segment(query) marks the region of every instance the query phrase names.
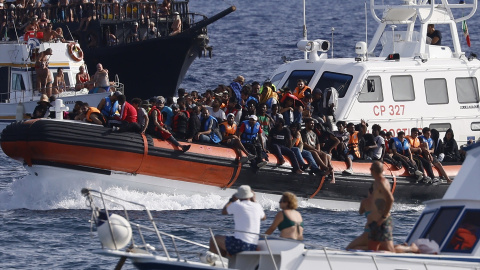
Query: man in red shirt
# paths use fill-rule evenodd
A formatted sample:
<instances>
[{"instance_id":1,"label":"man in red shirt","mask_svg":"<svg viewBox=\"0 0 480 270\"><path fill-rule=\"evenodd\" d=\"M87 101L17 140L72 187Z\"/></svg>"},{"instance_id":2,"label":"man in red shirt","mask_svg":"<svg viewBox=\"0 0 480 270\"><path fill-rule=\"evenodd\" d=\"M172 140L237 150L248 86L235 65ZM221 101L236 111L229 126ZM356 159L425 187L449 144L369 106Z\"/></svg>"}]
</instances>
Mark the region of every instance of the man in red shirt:
<instances>
[{"instance_id":1,"label":"man in red shirt","mask_svg":"<svg viewBox=\"0 0 480 270\"><path fill-rule=\"evenodd\" d=\"M126 101L126 97L125 95L121 95L117 97L119 105L120 107L121 105L120 115L117 120L119 120L122 122L121 127L117 129L116 130L114 126L114 131L118 130L120 132L130 131L135 132L141 132L141 128L139 124L137 122L137 110L131 104Z\"/></svg>"}]
</instances>

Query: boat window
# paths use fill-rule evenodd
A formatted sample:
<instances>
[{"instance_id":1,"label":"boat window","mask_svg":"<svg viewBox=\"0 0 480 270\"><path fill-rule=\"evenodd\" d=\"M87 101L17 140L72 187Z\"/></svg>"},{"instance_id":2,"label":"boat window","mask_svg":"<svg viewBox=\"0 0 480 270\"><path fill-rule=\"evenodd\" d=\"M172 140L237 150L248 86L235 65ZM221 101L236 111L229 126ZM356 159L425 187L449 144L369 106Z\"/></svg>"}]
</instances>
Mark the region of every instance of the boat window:
<instances>
[{"instance_id":1,"label":"boat window","mask_svg":"<svg viewBox=\"0 0 480 270\"><path fill-rule=\"evenodd\" d=\"M480 122L472 122L471 125L471 130L474 131L480 131Z\"/></svg>"},{"instance_id":2,"label":"boat window","mask_svg":"<svg viewBox=\"0 0 480 270\"><path fill-rule=\"evenodd\" d=\"M290 75L282 87L283 88L289 87L292 91L296 88L298 79L302 79L307 82L307 86L316 71L313 70L294 70Z\"/></svg>"},{"instance_id":3,"label":"boat window","mask_svg":"<svg viewBox=\"0 0 480 270\"><path fill-rule=\"evenodd\" d=\"M393 98L396 101L414 101L415 97L412 77L407 75L404 75L400 76L392 76L391 78L391 82Z\"/></svg>"},{"instance_id":4,"label":"boat window","mask_svg":"<svg viewBox=\"0 0 480 270\"><path fill-rule=\"evenodd\" d=\"M324 72L316 85L314 89L316 89L325 90L326 88L333 87L337 90L339 97L339 98L343 98L345 95L354 76L347 74L336 73L330 72Z\"/></svg>"},{"instance_id":5,"label":"boat window","mask_svg":"<svg viewBox=\"0 0 480 270\"><path fill-rule=\"evenodd\" d=\"M457 206L453 207L443 207L439 210L435 216L433 221L428 227L426 231L422 234L420 238L426 238L434 241L441 246L448 233L457 219L463 208L463 206Z\"/></svg>"},{"instance_id":6,"label":"boat window","mask_svg":"<svg viewBox=\"0 0 480 270\"><path fill-rule=\"evenodd\" d=\"M426 79L424 83L425 85L425 91L427 104L431 105L438 104L448 104L449 102L446 79L442 78L437 78L433 79Z\"/></svg>"},{"instance_id":7,"label":"boat window","mask_svg":"<svg viewBox=\"0 0 480 270\"><path fill-rule=\"evenodd\" d=\"M449 123L433 123L429 125L430 130L431 129L435 129L439 132L446 132L450 127L451 129L451 124Z\"/></svg>"},{"instance_id":8,"label":"boat window","mask_svg":"<svg viewBox=\"0 0 480 270\"><path fill-rule=\"evenodd\" d=\"M359 96L358 99L359 102L382 102L383 100L383 91L381 83L381 79L380 76L371 76L373 77L368 77L363 86Z\"/></svg>"},{"instance_id":9,"label":"boat window","mask_svg":"<svg viewBox=\"0 0 480 270\"><path fill-rule=\"evenodd\" d=\"M284 72L282 72L273 76L272 80L271 78L271 83L276 86L278 85L284 76L286 72L285 70Z\"/></svg>"},{"instance_id":10,"label":"boat window","mask_svg":"<svg viewBox=\"0 0 480 270\"><path fill-rule=\"evenodd\" d=\"M478 103L479 101L478 85L475 77L470 77L466 78L456 78L455 85L456 83L457 99L459 103Z\"/></svg>"},{"instance_id":11,"label":"boat window","mask_svg":"<svg viewBox=\"0 0 480 270\"><path fill-rule=\"evenodd\" d=\"M14 73L12 73L12 82L11 89L14 90L25 90L25 86L22 74Z\"/></svg>"},{"instance_id":12,"label":"boat window","mask_svg":"<svg viewBox=\"0 0 480 270\"><path fill-rule=\"evenodd\" d=\"M462 216L450 238L448 239L447 243L442 250L442 252L469 253L472 252L477 244L480 237L480 209L466 209L463 216Z\"/></svg>"},{"instance_id":13,"label":"boat window","mask_svg":"<svg viewBox=\"0 0 480 270\"><path fill-rule=\"evenodd\" d=\"M419 238L425 230L425 229L429 223L430 223L432 218L436 211L432 211L430 212L424 212L417 223L417 224L414 228L414 229L407 239L407 243L410 244L415 240Z\"/></svg>"}]
</instances>

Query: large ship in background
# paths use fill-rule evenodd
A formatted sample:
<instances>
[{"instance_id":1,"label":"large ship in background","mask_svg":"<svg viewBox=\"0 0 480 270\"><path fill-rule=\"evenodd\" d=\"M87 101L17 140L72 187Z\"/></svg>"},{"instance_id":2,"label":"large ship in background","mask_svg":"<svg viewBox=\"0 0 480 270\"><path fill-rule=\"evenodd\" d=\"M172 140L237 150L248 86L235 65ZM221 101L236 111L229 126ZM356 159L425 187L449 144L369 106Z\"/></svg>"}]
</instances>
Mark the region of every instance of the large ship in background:
<instances>
[{"instance_id":1,"label":"large ship in background","mask_svg":"<svg viewBox=\"0 0 480 270\"><path fill-rule=\"evenodd\" d=\"M162 11L161 6L154 2L96 3L73 4L64 7L56 6L37 8L15 8L0 9L0 14L8 20L13 16L28 16L34 14L39 16L43 11L47 12L47 17L52 21L54 28L61 27L66 39L77 40L84 52L84 59L90 73L95 72L97 63L102 63L109 72L111 80L116 74L124 84L126 92L130 97L139 97L145 99L155 95L173 96L190 66L196 58L205 55L211 55L212 48L208 46L209 40L207 33L207 26L234 11L236 7L232 6L209 18L204 15L190 12L189 7L189 0L185 1L171 1L169 12ZM178 14L182 24L180 33L171 36L173 22ZM142 40L151 22L155 23L155 38ZM138 35L141 41L136 41L130 37L136 24L138 24ZM21 33L17 24L17 34L13 30L10 36L19 37ZM88 28L86 22L89 18Z\"/></svg>"}]
</instances>

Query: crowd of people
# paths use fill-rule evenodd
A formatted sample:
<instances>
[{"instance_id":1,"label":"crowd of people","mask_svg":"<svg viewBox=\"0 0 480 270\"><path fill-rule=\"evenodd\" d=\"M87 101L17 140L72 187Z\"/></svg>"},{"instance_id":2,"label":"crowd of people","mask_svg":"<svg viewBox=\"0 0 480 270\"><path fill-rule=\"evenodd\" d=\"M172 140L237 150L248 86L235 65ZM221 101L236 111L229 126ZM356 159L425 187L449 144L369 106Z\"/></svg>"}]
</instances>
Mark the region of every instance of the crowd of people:
<instances>
[{"instance_id":1,"label":"crowd of people","mask_svg":"<svg viewBox=\"0 0 480 270\"><path fill-rule=\"evenodd\" d=\"M89 25L92 20L101 18L106 19L118 19L125 18L137 20L149 27L144 36L132 37L144 40L151 38L158 37L160 34L153 23L150 19L157 18L161 16L171 16L171 23L169 29L169 35L177 35L182 29L181 19L179 13L173 11L171 0L155 1L119 0L108 1L78 0L22 0L8 1L0 0L0 35L3 39L10 40L16 40L24 34L41 32L43 34L35 36L41 40L39 41L50 42L56 40L64 42L63 33L63 28L52 29L52 22L74 22L78 23L78 29L72 29L72 31L87 31Z\"/></svg>"},{"instance_id":2,"label":"crowd of people","mask_svg":"<svg viewBox=\"0 0 480 270\"><path fill-rule=\"evenodd\" d=\"M179 141L221 145L232 148L237 154L236 162L249 163L254 171L258 170L267 164L269 157L266 153L272 153L276 158L277 166L285 165L287 157L293 173L300 174L307 172L313 175L325 175L335 184L335 178L332 160L344 161L347 169L342 174L353 174L353 161L365 160L386 162L400 169L404 168L417 182L438 183L442 181L452 182L443 168L442 162L460 162L462 158L451 128L446 133L445 137L442 141L437 130L425 127L421 130L413 127L407 137L402 130L394 137L391 132L386 132L377 124L373 124L369 133L367 124L363 119L358 123L336 121L334 114L336 109L338 96L336 89L332 87L323 90L317 89L311 90L302 79L298 80L297 86L293 91L287 88L279 90L269 82L246 84L243 76L238 76L228 85L220 85L214 90L208 90L201 96L196 90L188 93L183 89L178 89L178 97L175 103L173 97L153 97L148 100L132 99L132 106L124 98L118 99L123 94L108 87L108 71L98 64L97 71L90 80L96 82L96 86L90 92L105 92L108 96L101 101L96 108L100 112L84 110L82 106L75 107L72 118L104 125L119 131L147 132L181 147ZM88 76L82 68L77 76L77 84L83 86L88 83ZM434 166L442 176L436 177L433 171Z\"/></svg>"}]
</instances>

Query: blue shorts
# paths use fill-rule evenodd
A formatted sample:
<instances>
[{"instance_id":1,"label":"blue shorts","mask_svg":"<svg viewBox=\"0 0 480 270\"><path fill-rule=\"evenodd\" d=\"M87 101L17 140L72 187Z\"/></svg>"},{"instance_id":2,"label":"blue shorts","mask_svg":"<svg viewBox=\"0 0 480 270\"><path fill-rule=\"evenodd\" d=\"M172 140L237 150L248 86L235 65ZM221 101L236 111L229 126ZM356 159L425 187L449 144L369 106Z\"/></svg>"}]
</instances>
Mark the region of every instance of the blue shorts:
<instances>
[{"instance_id":1,"label":"blue shorts","mask_svg":"<svg viewBox=\"0 0 480 270\"><path fill-rule=\"evenodd\" d=\"M253 244L247 243L232 236L227 236L225 240L226 249L230 255L234 255L237 253L244 251L254 251L257 249L257 245Z\"/></svg>"}]
</instances>

